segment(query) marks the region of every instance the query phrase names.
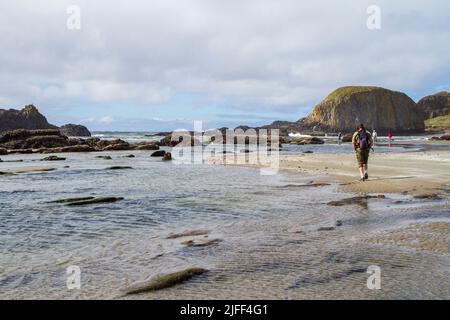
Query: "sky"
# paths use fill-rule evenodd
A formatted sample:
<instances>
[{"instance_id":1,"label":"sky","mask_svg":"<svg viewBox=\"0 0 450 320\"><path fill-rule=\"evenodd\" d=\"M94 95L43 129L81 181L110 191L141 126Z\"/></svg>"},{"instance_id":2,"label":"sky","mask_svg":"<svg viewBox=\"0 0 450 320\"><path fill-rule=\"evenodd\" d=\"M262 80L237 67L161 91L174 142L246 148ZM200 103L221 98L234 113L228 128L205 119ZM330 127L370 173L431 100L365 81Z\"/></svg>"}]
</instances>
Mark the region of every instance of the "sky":
<instances>
[{"instance_id":1,"label":"sky","mask_svg":"<svg viewBox=\"0 0 450 320\"><path fill-rule=\"evenodd\" d=\"M338 1L264 0L129 0L125 1L107 0L84 1L74 0L1 0L0 5L0 109L19 108L32 103L54 124L76 123L86 125L90 130L159 131L183 128L191 129L195 119L203 121L204 129L227 126L268 124L275 120L295 121L307 115L312 108L336 88L347 85L374 85L404 92L416 101L424 96L445 90L450 91L450 2L446 0L342 0ZM370 9L371 5L377 5L380 14ZM375 20L379 28L367 27L368 19L373 27Z\"/></svg>"}]
</instances>

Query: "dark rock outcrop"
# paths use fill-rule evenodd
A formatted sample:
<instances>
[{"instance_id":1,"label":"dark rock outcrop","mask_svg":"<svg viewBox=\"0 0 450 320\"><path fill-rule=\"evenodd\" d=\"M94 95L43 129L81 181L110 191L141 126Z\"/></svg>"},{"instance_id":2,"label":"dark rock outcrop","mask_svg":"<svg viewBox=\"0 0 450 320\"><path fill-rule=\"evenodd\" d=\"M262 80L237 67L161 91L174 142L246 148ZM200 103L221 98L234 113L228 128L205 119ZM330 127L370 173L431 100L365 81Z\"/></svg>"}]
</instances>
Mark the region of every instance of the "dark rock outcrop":
<instances>
[{"instance_id":1,"label":"dark rock outcrop","mask_svg":"<svg viewBox=\"0 0 450 320\"><path fill-rule=\"evenodd\" d=\"M8 110L0 109L0 133L13 130L20 129L34 130L37 129L56 129L57 127L48 123L47 119L40 113L34 105L29 105L20 110L10 109Z\"/></svg>"},{"instance_id":2,"label":"dark rock outcrop","mask_svg":"<svg viewBox=\"0 0 450 320\"><path fill-rule=\"evenodd\" d=\"M417 103L419 107L425 112L425 118L428 119L437 117L442 116L450 115L450 92L440 92L433 95L427 96L423 98Z\"/></svg>"},{"instance_id":3,"label":"dark rock outcrop","mask_svg":"<svg viewBox=\"0 0 450 320\"><path fill-rule=\"evenodd\" d=\"M167 152L163 150L159 150L154 152L151 154L151 157L164 157L166 153Z\"/></svg>"},{"instance_id":4,"label":"dark rock outcrop","mask_svg":"<svg viewBox=\"0 0 450 320\"><path fill-rule=\"evenodd\" d=\"M4 133L0 138L0 148L7 149L9 153L53 153L76 152L89 152L96 151L119 150L132 150L134 146L120 139L112 140L101 140L98 138L91 138L85 139L77 138L71 139L61 134L60 129L29 130L20 129Z\"/></svg>"},{"instance_id":5,"label":"dark rock outcrop","mask_svg":"<svg viewBox=\"0 0 450 320\"><path fill-rule=\"evenodd\" d=\"M289 143L294 144L301 145L318 144L324 144L324 142L322 139L315 137L308 137L304 138L296 140L293 140Z\"/></svg>"},{"instance_id":6,"label":"dark rock outcrop","mask_svg":"<svg viewBox=\"0 0 450 320\"><path fill-rule=\"evenodd\" d=\"M68 124L64 125L59 128L61 133L66 136L81 137L90 137L91 135L90 131L84 126L80 125L71 124Z\"/></svg>"},{"instance_id":7,"label":"dark rock outcrop","mask_svg":"<svg viewBox=\"0 0 450 320\"><path fill-rule=\"evenodd\" d=\"M312 112L305 118L298 120L300 125L322 131L328 132L332 131L334 132L343 131L352 132L358 123L364 123L368 129L374 128L380 133L416 133L423 132L425 128L424 123L425 118L424 113L411 98L409 98L406 94L378 87L342 87L333 92L319 104L313 108Z\"/></svg>"},{"instance_id":8,"label":"dark rock outcrop","mask_svg":"<svg viewBox=\"0 0 450 320\"><path fill-rule=\"evenodd\" d=\"M52 129L58 129L58 127L49 123L44 115L42 115L34 105L26 105L22 110L8 109L10 110L0 109L0 134L9 131L21 129L29 130ZM88 137L92 135L87 128L81 125L67 124L59 128L63 136L71 136Z\"/></svg>"}]
</instances>

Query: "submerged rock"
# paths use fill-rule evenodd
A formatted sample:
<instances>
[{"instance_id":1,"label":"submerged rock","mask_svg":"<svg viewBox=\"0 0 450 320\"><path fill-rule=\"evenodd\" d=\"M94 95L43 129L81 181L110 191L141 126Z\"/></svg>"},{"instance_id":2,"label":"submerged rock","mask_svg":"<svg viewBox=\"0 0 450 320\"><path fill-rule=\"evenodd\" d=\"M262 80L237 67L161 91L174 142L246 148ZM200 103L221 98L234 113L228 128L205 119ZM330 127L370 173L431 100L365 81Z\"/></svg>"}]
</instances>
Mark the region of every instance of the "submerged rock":
<instances>
[{"instance_id":1,"label":"submerged rock","mask_svg":"<svg viewBox=\"0 0 450 320\"><path fill-rule=\"evenodd\" d=\"M136 294L144 292L151 291L159 290L171 287L181 283L190 279L195 276L200 275L208 271L207 269L199 268L190 268L181 271L175 272L157 277L148 281L134 284L124 290L126 294Z\"/></svg>"},{"instance_id":2,"label":"submerged rock","mask_svg":"<svg viewBox=\"0 0 450 320\"><path fill-rule=\"evenodd\" d=\"M415 199L430 200L441 200L442 198L437 194L421 194L423 195L418 195L414 196Z\"/></svg>"},{"instance_id":3,"label":"submerged rock","mask_svg":"<svg viewBox=\"0 0 450 320\"><path fill-rule=\"evenodd\" d=\"M214 245L216 245L223 241L224 240L218 239L212 239L210 240L197 242L193 240L189 240L182 242L182 244L188 247L204 247Z\"/></svg>"},{"instance_id":4,"label":"submerged rock","mask_svg":"<svg viewBox=\"0 0 450 320\"><path fill-rule=\"evenodd\" d=\"M181 233L171 234L167 237L165 238L168 239L174 239L182 237L193 236L207 235L210 232L207 230L192 230L190 231L185 231Z\"/></svg>"},{"instance_id":5,"label":"submerged rock","mask_svg":"<svg viewBox=\"0 0 450 320\"><path fill-rule=\"evenodd\" d=\"M106 203L110 203L119 201L125 199L122 197L103 197L99 198L96 198L92 199L82 200L67 202L66 205L69 206L78 206L91 204Z\"/></svg>"},{"instance_id":6,"label":"submerged rock","mask_svg":"<svg viewBox=\"0 0 450 320\"><path fill-rule=\"evenodd\" d=\"M132 167L128 166L112 166L105 169L108 170L119 170L128 169L132 169Z\"/></svg>"},{"instance_id":7,"label":"submerged rock","mask_svg":"<svg viewBox=\"0 0 450 320\"><path fill-rule=\"evenodd\" d=\"M6 172L0 171L0 176L9 176L16 175L14 173L10 172Z\"/></svg>"},{"instance_id":8,"label":"submerged rock","mask_svg":"<svg viewBox=\"0 0 450 320\"><path fill-rule=\"evenodd\" d=\"M80 197L70 198L60 199L48 202L51 203L68 203L81 201L90 200L94 199L96 197L90 196L86 196L88 197Z\"/></svg>"},{"instance_id":9,"label":"submerged rock","mask_svg":"<svg viewBox=\"0 0 450 320\"><path fill-rule=\"evenodd\" d=\"M112 160L112 157L110 156L97 156L96 158L102 159L105 160Z\"/></svg>"},{"instance_id":10,"label":"submerged rock","mask_svg":"<svg viewBox=\"0 0 450 320\"><path fill-rule=\"evenodd\" d=\"M41 161L64 161L67 159L63 157L53 156L49 156L47 157L46 157L42 159L39 160Z\"/></svg>"},{"instance_id":11,"label":"submerged rock","mask_svg":"<svg viewBox=\"0 0 450 320\"><path fill-rule=\"evenodd\" d=\"M358 205L367 208L367 200L370 199L383 199L387 198L383 195L379 195L373 196L367 195L365 196L361 196L353 197L335 201L331 201L327 203L328 205L333 206Z\"/></svg>"}]
</instances>

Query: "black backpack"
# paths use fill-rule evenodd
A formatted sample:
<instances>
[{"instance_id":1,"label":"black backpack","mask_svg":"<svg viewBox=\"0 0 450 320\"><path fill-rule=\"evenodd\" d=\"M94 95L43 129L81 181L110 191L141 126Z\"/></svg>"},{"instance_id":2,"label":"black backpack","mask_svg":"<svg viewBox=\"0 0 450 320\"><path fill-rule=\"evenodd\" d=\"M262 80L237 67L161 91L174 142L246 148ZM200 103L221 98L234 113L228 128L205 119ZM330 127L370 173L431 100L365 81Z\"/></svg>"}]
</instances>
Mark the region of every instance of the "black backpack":
<instances>
[{"instance_id":1,"label":"black backpack","mask_svg":"<svg viewBox=\"0 0 450 320\"><path fill-rule=\"evenodd\" d=\"M359 148L363 150L369 149L369 139L368 135L366 131L363 131L358 134L359 146Z\"/></svg>"}]
</instances>

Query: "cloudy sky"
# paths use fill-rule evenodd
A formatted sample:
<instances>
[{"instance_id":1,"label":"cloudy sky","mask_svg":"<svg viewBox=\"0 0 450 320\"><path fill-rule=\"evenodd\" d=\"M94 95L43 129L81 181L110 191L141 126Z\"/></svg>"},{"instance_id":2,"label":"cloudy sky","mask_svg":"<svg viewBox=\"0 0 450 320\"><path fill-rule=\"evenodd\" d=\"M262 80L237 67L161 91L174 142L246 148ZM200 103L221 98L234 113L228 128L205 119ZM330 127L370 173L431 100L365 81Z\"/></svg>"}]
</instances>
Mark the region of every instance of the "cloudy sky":
<instances>
[{"instance_id":1,"label":"cloudy sky","mask_svg":"<svg viewBox=\"0 0 450 320\"><path fill-rule=\"evenodd\" d=\"M274 120L295 120L307 114L311 108L335 88L346 85L377 85L405 92L416 100L425 95L450 89L450 2L446 0L342 0L338 1L264 0L129 0L125 1L101 0L89 1L69 0L1 0L0 5L0 108L18 108L33 102L53 124L83 123L93 130L160 130L190 127L193 120L204 120L206 128L244 124L254 125L270 123ZM374 4L381 8L381 30L372 30L367 27L367 8ZM71 4L80 7L80 30L66 27L74 16L66 11Z\"/></svg>"}]
</instances>

